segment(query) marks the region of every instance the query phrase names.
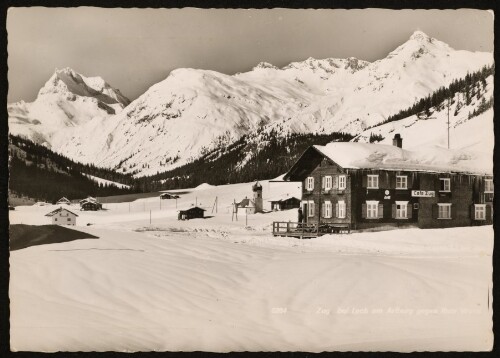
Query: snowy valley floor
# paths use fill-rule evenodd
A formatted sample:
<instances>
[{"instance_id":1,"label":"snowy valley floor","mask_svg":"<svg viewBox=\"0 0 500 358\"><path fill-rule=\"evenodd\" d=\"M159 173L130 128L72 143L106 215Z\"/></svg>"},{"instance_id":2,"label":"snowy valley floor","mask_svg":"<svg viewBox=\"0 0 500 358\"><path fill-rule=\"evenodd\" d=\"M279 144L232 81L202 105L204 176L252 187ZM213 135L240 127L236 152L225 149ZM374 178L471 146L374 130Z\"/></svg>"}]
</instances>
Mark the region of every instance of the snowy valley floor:
<instances>
[{"instance_id":1,"label":"snowy valley floor","mask_svg":"<svg viewBox=\"0 0 500 358\"><path fill-rule=\"evenodd\" d=\"M153 223L149 225L149 213L114 213L109 212L79 213L77 229L100 238L29 247L10 253L11 349L41 351L151 351L305 351L394 350L399 351L452 350L489 350L493 343L491 302L493 233L492 226L431 230L413 229L343 235L331 235L309 240L272 237L270 223L274 220L294 220L295 211L252 215L246 228L244 216L232 223L230 213L221 211L211 219L199 219L182 222L176 220L174 209L152 213ZM18 207L10 216L11 223L48 224L43 215L53 207Z\"/></svg>"}]
</instances>

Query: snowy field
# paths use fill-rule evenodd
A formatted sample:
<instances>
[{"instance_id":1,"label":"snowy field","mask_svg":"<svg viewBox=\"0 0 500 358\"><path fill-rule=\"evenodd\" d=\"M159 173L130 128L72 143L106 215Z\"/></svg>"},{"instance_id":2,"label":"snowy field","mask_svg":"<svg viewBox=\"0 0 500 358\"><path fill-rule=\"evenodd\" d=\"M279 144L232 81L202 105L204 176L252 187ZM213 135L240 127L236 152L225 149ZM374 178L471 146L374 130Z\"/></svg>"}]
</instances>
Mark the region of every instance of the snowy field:
<instances>
[{"instance_id":1,"label":"snowy field","mask_svg":"<svg viewBox=\"0 0 500 358\"><path fill-rule=\"evenodd\" d=\"M10 252L11 349L39 351L151 351L304 351L395 350L399 351L452 350L489 350L493 344L491 307L493 231L491 226L428 230L412 229L324 236L316 239L273 238L270 224L275 220L296 220L296 210L250 215L239 214L238 221L232 221L230 203L252 195L250 183L214 187L206 185L186 191L177 202L178 209L197 203L206 208L209 218L178 222L174 200L164 200L160 210L158 198L141 199L130 203L118 203L101 212L80 212L76 206L72 208L78 215L76 229L100 237L96 239L37 246ZM50 224L49 218L43 216L57 206L21 206L10 212L11 224ZM271 183L263 181L263 194L267 209L270 198L300 195L300 190L295 183ZM217 196L217 212L211 212Z\"/></svg>"}]
</instances>

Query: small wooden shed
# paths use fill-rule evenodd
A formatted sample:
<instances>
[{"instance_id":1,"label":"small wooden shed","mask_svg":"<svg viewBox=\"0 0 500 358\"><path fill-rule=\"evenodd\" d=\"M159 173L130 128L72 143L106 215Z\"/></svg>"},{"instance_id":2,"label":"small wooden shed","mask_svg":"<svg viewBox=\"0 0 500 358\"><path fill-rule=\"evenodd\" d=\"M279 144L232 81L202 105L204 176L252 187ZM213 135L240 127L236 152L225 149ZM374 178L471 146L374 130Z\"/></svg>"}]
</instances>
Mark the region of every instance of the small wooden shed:
<instances>
[{"instance_id":1,"label":"small wooden shed","mask_svg":"<svg viewBox=\"0 0 500 358\"><path fill-rule=\"evenodd\" d=\"M287 210L300 207L301 200L295 197L290 197L286 199L274 200L270 201L272 210L275 211Z\"/></svg>"},{"instance_id":2,"label":"small wooden shed","mask_svg":"<svg viewBox=\"0 0 500 358\"><path fill-rule=\"evenodd\" d=\"M65 197L63 197L57 201L56 204L57 205L62 205L60 204L69 205L71 204L70 200Z\"/></svg>"},{"instance_id":3,"label":"small wooden shed","mask_svg":"<svg viewBox=\"0 0 500 358\"><path fill-rule=\"evenodd\" d=\"M84 201L80 202L80 210L85 211L93 211L102 210L102 205L103 204L92 201Z\"/></svg>"},{"instance_id":4,"label":"small wooden shed","mask_svg":"<svg viewBox=\"0 0 500 358\"><path fill-rule=\"evenodd\" d=\"M169 199L178 199L179 197L180 196L170 193L163 193L160 195L160 199L162 200Z\"/></svg>"},{"instance_id":5,"label":"small wooden shed","mask_svg":"<svg viewBox=\"0 0 500 358\"><path fill-rule=\"evenodd\" d=\"M187 220L195 218L204 218L204 213L206 210L196 206L188 209L182 210L180 210L178 216L178 220Z\"/></svg>"}]
</instances>

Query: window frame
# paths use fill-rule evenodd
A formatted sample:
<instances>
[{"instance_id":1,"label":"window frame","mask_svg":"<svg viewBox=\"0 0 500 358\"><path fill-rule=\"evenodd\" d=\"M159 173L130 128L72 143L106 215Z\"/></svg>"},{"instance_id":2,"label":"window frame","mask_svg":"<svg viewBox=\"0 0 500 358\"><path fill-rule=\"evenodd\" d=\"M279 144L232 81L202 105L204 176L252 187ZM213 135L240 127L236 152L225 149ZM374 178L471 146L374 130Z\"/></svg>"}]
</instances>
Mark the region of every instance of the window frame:
<instances>
[{"instance_id":1,"label":"window frame","mask_svg":"<svg viewBox=\"0 0 500 358\"><path fill-rule=\"evenodd\" d=\"M367 177L367 189L379 189L379 175L377 174L368 174ZM373 183L373 179L375 179L376 177L376 186L372 186L370 185L371 180Z\"/></svg>"},{"instance_id":2,"label":"window frame","mask_svg":"<svg viewBox=\"0 0 500 358\"><path fill-rule=\"evenodd\" d=\"M325 185L324 190L326 191L330 191L332 189L333 185L333 180L332 176L325 176Z\"/></svg>"},{"instance_id":3,"label":"window frame","mask_svg":"<svg viewBox=\"0 0 500 358\"><path fill-rule=\"evenodd\" d=\"M339 175L338 178L338 190L346 190L347 184L347 176L345 175ZM341 183L343 183L343 184L341 187Z\"/></svg>"},{"instance_id":4,"label":"window frame","mask_svg":"<svg viewBox=\"0 0 500 358\"><path fill-rule=\"evenodd\" d=\"M364 203L366 203L366 218L369 219L378 219L378 211L379 201L372 200L368 200ZM370 212L374 212L374 216L370 216ZM370 206L374 206L375 208L370 209Z\"/></svg>"},{"instance_id":5,"label":"window frame","mask_svg":"<svg viewBox=\"0 0 500 358\"><path fill-rule=\"evenodd\" d=\"M489 193L494 193L494 186L493 179L491 178L486 178L484 179L485 183L484 187L484 193L491 194ZM487 185L486 183L491 183L491 190L487 190Z\"/></svg>"},{"instance_id":6,"label":"window frame","mask_svg":"<svg viewBox=\"0 0 500 358\"><path fill-rule=\"evenodd\" d=\"M314 201L309 201L307 202L308 208L308 213L307 213L310 218L315 216L315 205Z\"/></svg>"},{"instance_id":7,"label":"window frame","mask_svg":"<svg viewBox=\"0 0 500 358\"><path fill-rule=\"evenodd\" d=\"M451 192L451 178L439 178L440 182L440 187L439 192ZM444 183L448 183L448 189L441 189L441 185L442 181ZM446 184L444 184L443 187L446 188Z\"/></svg>"},{"instance_id":8,"label":"window frame","mask_svg":"<svg viewBox=\"0 0 500 358\"><path fill-rule=\"evenodd\" d=\"M482 220L480 221L486 220L486 204L474 204L474 220ZM478 217L478 213L479 213L482 212L482 217ZM483 210L478 210L478 209L482 209Z\"/></svg>"},{"instance_id":9,"label":"window frame","mask_svg":"<svg viewBox=\"0 0 500 358\"><path fill-rule=\"evenodd\" d=\"M396 208L396 219L408 219L408 201L397 201L395 202ZM404 216L398 215L398 213L401 213L404 212ZM398 205L399 206L405 209L398 209Z\"/></svg>"},{"instance_id":10,"label":"window frame","mask_svg":"<svg viewBox=\"0 0 500 358\"><path fill-rule=\"evenodd\" d=\"M343 200L339 200L338 203L338 207L337 218L341 218L342 219L346 218L346 202ZM341 214L342 212L342 216Z\"/></svg>"},{"instance_id":11,"label":"window frame","mask_svg":"<svg viewBox=\"0 0 500 358\"><path fill-rule=\"evenodd\" d=\"M323 218L332 218L332 204L330 200L328 200L324 202L324 213Z\"/></svg>"},{"instance_id":12,"label":"window frame","mask_svg":"<svg viewBox=\"0 0 500 358\"><path fill-rule=\"evenodd\" d=\"M408 188L408 176L406 175L396 175L396 190L407 190ZM398 179L403 179L404 177L404 187L398 187Z\"/></svg>"},{"instance_id":13,"label":"window frame","mask_svg":"<svg viewBox=\"0 0 500 358\"><path fill-rule=\"evenodd\" d=\"M313 191L314 189L314 177L310 176L306 178L306 191Z\"/></svg>"},{"instance_id":14,"label":"window frame","mask_svg":"<svg viewBox=\"0 0 500 358\"><path fill-rule=\"evenodd\" d=\"M451 208L452 204L450 203L438 203L438 219L441 220L447 220L452 219L451 214ZM449 208L448 211L448 217L441 217L442 210L439 208L443 208L441 207L445 207Z\"/></svg>"}]
</instances>

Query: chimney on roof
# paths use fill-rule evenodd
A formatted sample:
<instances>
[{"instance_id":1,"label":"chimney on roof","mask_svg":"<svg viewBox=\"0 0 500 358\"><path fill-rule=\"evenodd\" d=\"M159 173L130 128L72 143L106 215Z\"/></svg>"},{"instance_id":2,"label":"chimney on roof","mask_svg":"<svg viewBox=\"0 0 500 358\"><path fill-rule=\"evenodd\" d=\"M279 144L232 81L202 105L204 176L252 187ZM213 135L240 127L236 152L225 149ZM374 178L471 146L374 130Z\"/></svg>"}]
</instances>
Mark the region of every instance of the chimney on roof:
<instances>
[{"instance_id":1,"label":"chimney on roof","mask_svg":"<svg viewBox=\"0 0 500 358\"><path fill-rule=\"evenodd\" d=\"M398 146L396 147L402 148L402 138L399 133L396 133L393 139L393 146Z\"/></svg>"}]
</instances>

